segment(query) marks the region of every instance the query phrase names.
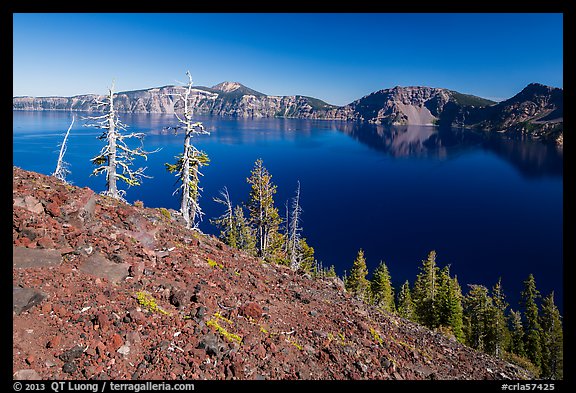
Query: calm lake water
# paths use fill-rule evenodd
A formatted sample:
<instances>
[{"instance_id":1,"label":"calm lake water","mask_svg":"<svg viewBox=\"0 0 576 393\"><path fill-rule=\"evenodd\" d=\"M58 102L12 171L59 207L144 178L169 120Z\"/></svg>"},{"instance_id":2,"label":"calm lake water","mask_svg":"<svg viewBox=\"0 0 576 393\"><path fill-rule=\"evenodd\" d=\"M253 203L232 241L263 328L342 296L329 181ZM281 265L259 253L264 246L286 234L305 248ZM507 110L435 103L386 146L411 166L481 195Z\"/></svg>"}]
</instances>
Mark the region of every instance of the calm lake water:
<instances>
[{"instance_id":1,"label":"calm lake water","mask_svg":"<svg viewBox=\"0 0 576 393\"><path fill-rule=\"evenodd\" d=\"M275 202L283 216L285 201L293 196L298 180L301 184L303 234L325 266L334 264L339 275L349 269L359 248L364 248L370 273L382 259L388 265L394 284L398 287L407 279L413 283L422 259L434 248L439 266L450 264L452 273L457 275L464 292L468 290L466 284L483 284L491 288L500 276L511 306L516 310L523 280L533 272L539 290L545 295L555 289L557 303L562 310L563 157L556 147L533 142L512 140L463 130L442 130L420 126L386 127L342 122L287 119L239 119L197 117L212 134L195 138L196 145L209 155L211 162L203 171L201 204L206 215L200 227L206 233L217 233L207 219L222 215L222 206L211 200L226 185L235 204L247 201L249 190L246 180L257 158L262 158L278 189ZM151 179L144 179L142 186L128 189L126 199L130 202L141 199L147 207L179 208L177 197L173 196L175 177L164 170L164 164L182 151L183 136L162 133L162 127L177 124L173 115L122 114L121 118L132 130L146 132L144 144L147 150L162 148L160 152L150 155L147 162L137 161L137 165L146 165ZM67 112L29 112L13 111L13 165L46 174L53 173L63 135L70 123L72 114ZM84 127L77 112L65 158L72 172L67 178L76 186L87 186L99 192L105 188L105 177L88 176L93 168L89 161L102 147L98 130Z\"/></svg>"}]
</instances>

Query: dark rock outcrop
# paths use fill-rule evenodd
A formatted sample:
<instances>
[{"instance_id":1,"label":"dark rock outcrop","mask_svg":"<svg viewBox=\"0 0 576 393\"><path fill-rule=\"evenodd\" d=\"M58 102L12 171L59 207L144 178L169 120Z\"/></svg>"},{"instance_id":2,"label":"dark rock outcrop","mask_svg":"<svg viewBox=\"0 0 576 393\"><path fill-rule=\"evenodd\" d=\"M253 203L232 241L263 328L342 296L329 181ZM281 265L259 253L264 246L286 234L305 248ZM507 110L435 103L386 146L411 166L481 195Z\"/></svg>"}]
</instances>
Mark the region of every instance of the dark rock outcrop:
<instances>
[{"instance_id":1,"label":"dark rock outcrop","mask_svg":"<svg viewBox=\"0 0 576 393\"><path fill-rule=\"evenodd\" d=\"M42 292L32 288L27 288L13 287L13 313L19 314L30 309L35 306L39 304L46 298L46 294Z\"/></svg>"}]
</instances>

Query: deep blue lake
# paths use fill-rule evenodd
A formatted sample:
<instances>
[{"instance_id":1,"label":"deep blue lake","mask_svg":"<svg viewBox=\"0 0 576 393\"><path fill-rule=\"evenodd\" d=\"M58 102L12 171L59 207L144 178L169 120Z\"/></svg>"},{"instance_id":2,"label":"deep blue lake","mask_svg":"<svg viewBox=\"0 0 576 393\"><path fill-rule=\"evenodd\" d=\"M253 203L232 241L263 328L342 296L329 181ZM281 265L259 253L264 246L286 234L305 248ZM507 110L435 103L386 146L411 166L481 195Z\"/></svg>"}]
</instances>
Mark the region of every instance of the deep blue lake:
<instances>
[{"instance_id":1,"label":"deep blue lake","mask_svg":"<svg viewBox=\"0 0 576 393\"><path fill-rule=\"evenodd\" d=\"M203 169L201 205L206 215L199 228L206 233L217 233L208 220L223 213L222 206L211 200L226 185L235 205L247 201L249 190L246 180L257 158L262 158L278 189L274 202L283 216L285 202L294 195L298 180L301 184L301 195L303 234L324 266L334 264L339 275L349 270L359 248L364 248L370 273L382 259L389 268L393 282L397 288L407 279L413 284L419 266L430 250L436 250L439 267L449 264L466 294L468 284L482 284L491 288L500 276L511 307L517 309L523 279L533 272L539 290L545 295L554 289L557 303L562 311L563 235L563 155L555 146L456 129L446 130L421 126L388 127L341 122L286 119L240 119L197 117L212 134L196 138L194 142L210 156L211 164ZM132 130L146 132L144 145L147 150L163 149L149 157L147 162L136 160L136 166L144 165L152 179L144 179L143 186L128 188L126 198L130 203L140 199L148 207L180 208L177 197L173 196L175 177L164 170L164 164L182 151L183 135L161 133L162 127L177 124L173 115L121 114L121 118ZM60 143L72 117L70 112L33 112L13 111L13 165L48 175L54 171ZM65 159L70 165L69 181L78 186L87 186L100 193L105 187L105 176L89 177L93 168L90 160L103 146L99 130L85 127L77 112Z\"/></svg>"}]
</instances>

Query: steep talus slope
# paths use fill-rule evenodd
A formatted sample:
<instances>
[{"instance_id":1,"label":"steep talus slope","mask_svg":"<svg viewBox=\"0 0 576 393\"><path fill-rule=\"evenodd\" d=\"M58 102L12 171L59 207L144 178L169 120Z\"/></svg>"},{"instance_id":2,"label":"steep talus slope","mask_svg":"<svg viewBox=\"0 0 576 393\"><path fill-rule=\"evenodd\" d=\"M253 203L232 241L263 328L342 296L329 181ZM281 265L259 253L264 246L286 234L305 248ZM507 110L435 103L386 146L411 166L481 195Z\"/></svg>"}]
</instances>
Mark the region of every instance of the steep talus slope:
<instances>
[{"instance_id":1,"label":"steep talus slope","mask_svg":"<svg viewBox=\"0 0 576 393\"><path fill-rule=\"evenodd\" d=\"M13 370L17 378L32 377L44 379L413 379L521 379L530 377L524 370L464 346L444 336L392 315L381 313L349 296L338 279L314 279L281 266L268 264L230 248L214 238L184 229L174 212L128 205L96 194L89 189L65 185L54 178L13 167Z\"/></svg>"},{"instance_id":2,"label":"steep talus slope","mask_svg":"<svg viewBox=\"0 0 576 393\"><path fill-rule=\"evenodd\" d=\"M401 87L397 86L391 89L380 90L351 103L349 106L357 115L358 119L377 124L404 125L404 124L421 125L431 125L441 112L444 106L450 99L450 95L448 90L444 89L415 86L417 87Z\"/></svg>"}]
</instances>

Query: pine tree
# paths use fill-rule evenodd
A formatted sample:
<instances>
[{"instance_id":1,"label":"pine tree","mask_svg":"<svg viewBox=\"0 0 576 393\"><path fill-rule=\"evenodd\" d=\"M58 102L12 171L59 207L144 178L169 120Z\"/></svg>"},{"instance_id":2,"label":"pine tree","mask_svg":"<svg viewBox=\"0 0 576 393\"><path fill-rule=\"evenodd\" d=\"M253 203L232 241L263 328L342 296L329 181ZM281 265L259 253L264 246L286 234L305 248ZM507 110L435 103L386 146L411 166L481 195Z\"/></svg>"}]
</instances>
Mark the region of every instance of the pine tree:
<instances>
[{"instance_id":1,"label":"pine tree","mask_svg":"<svg viewBox=\"0 0 576 393\"><path fill-rule=\"evenodd\" d=\"M436 301L438 308L438 325L448 327L449 325L448 321L450 317L451 311L451 306L452 286L450 274L450 265L445 265L439 272L437 279L437 294Z\"/></svg>"},{"instance_id":2,"label":"pine tree","mask_svg":"<svg viewBox=\"0 0 576 393\"><path fill-rule=\"evenodd\" d=\"M299 269L310 274L316 265L316 261L314 255L314 248L308 245L305 238L301 238L299 241L299 247L301 251L299 258Z\"/></svg>"},{"instance_id":3,"label":"pine tree","mask_svg":"<svg viewBox=\"0 0 576 393\"><path fill-rule=\"evenodd\" d=\"M524 281L524 289L521 294L521 305L523 309L523 314L525 318L524 329L525 333L524 340L524 345L527 357L536 367L541 367L542 353L541 342L540 338L542 331L539 321L539 313L538 306L536 302L539 297L541 297L539 292L536 288L535 280L532 274L530 274L527 280Z\"/></svg>"},{"instance_id":4,"label":"pine tree","mask_svg":"<svg viewBox=\"0 0 576 393\"><path fill-rule=\"evenodd\" d=\"M282 265L287 266L291 266L289 255L285 251L286 238L284 234L278 231L276 231L271 234L270 239L268 243L268 250L267 255L265 258L268 262Z\"/></svg>"},{"instance_id":5,"label":"pine tree","mask_svg":"<svg viewBox=\"0 0 576 393\"><path fill-rule=\"evenodd\" d=\"M398 314L402 317L415 322L415 315L414 306L411 295L410 290L410 285L407 279L402 286L398 296Z\"/></svg>"},{"instance_id":6,"label":"pine tree","mask_svg":"<svg viewBox=\"0 0 576 393\"><path fill-rule=\"evenodd\" d=\"M490 336L491 322L493 307L492 299L489 296L487 288L481 285L473 285L469 284L470 289L464 300L464 312L467 327L466 331L467 335L466 340L467 344L471 347L488 353L491 344L489 340Z\"/></svg>"},{"instance_id":7,"label":"pine tree","mask_svg":"<svg viewBox=\"0 0 576 393\"><path fill-rule=\"evenodd\" d=\"M511 327L511 338L510 342L509 351L519 356L523 357L527 356L524 347L524 332L521 315L519 311L515 311L511 309L510 312L509 319Z\"/></svg>"},{"instance_id":8,"label":"pine tree","mask_svg":"<svg viewBox=\"0 0 576 393\"><path fill-rule=\"evenodd\" d=\"M233 222L234 228L234 232L236 236L235 243L237 248L246 252L251 255L257 255L256 245L256 241L255 236L252 229L249 225L247 220L244 215L244 212L241 206L236 206L234 209Z\"/></svg>"},{"instance_id":9,"label":"pine tree","mask_svg":"<svg viewBox=\"0 0 576 393\"><path fill-rule=\"evenodd\" d=\"M389 272L385 263L382 260L375 270L373 274L372 280L370 280L371 302L381 309L390 312L395 312L394 293Z\"/></svg>"},{"instance_id":10,"label":"pine tree","mask_svg":"<svg viewBox=\"0 0 576 393\"><path fill-rule=\"evenodd\" d=\"M360 249L350 271L350 276L345 279L345 286L346 290L361 300L368 301L370 294L370 283L366 277L368 272L363 250Z\"/></svg>"},{"instance_id":11,"label":"pine tree","mask_svg":"<svg viewBox=\"0 0 576 393\"><path fill-rule=\"evenodd\" d=\"M325 270L324 277L329 277L336 278L338 277L335 270L335 266L333 265L331 265Z\"/></svg>"},{"instance_id":12,"label":"pine tree","mask_svg":"<svg viewBox=\"0 0 576 393\"><path fill-rule=\"evenodd\" d=\"M283 240L279 235L278 230L281 220L273 199L277 187L271 181L272 177L264 166L262 159L258 159L247 181L251 185L250 198L247 206L250 214L250 222L255 228L257 255L266 259L271 260L276 252L276 248L281 246L283 242L279 244L278 240Z\"/></svg>"},{"instance_id":13,"label":"pine tree","mask_svg":"<svg viewBox=\"0 0 576 393\"><path fill-rule=\"evenodd\" d=\"M446 320L446 324L451 330L456 339L460 342L464 342L465 340L463 330L463 319L462 292L456 276L450 280L449 285L448 300L446 306L445 312L447 315Z\"/></svg>"},{"instance_id":14,"label":"pine tree","mask_svg":"<svg viewBox=\"0 0 576 393\"><path fill-rule=\"evenodd\" d=\"M494 307L493 332L494 352L495 356L501 358L503 355L504 349L508 347L508 343L510 339L510 333L506 321L506 311L508 307L508 304L505 299L505 295L502 288L501 279L500 277L499 279L492 289L492 296Z\"/></svg>"},{"instance_id":15,"label":"pine tree","mask_svg":"<svg viewBox=\"0 0 576 393\"><path fill-rule=\"evenodd\" d=\"M542 330L541 339L542 354L541 371L542 369L541 377L547 379L558 380L563 379L563 331L561 317L559 311L554 302L554 292L552 291L548 296L543 299L542 306L542 314L540 320Z\"/></svg>"},{"instance_id":16,"label":"pine tree","mask_svg":"<svg viewBox=\"0 0 576 393\"><path fill-rule=\"evenodd\" d=\"M416 279L412 295L415 306L416 317L418 322L430 328L434 328L438 327L438 322L439 312L437 303L438 279L439 269L436 264L436 252L431 250L427 259L422 261L419 274Z\"/></svg>"},{"instance_id":17,"label":"pine tree","mask_svg":"<svg viewBox=\"0 0 576 393\"><path fill-rule=\"evenodd\" d=\"M314 266L312 270L312 274L316 277L323 278L329 278L333 277L336 278L337 276L334 265L330 265L330 267L324 267L321 261L314 260ZM344 283L347 280L343 279Z\"/></svg>"}]
</instances>

